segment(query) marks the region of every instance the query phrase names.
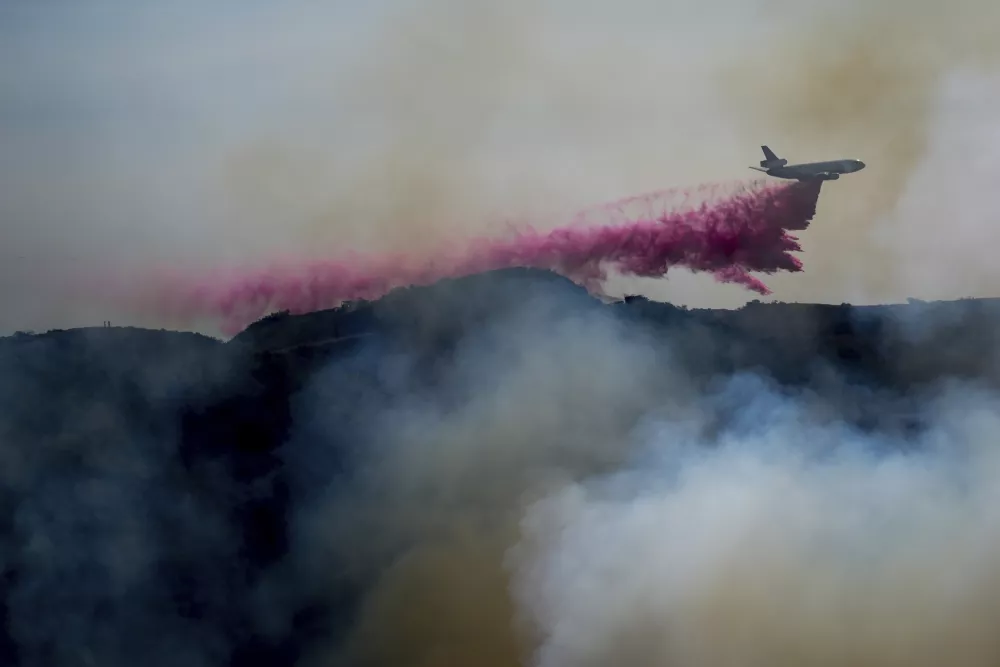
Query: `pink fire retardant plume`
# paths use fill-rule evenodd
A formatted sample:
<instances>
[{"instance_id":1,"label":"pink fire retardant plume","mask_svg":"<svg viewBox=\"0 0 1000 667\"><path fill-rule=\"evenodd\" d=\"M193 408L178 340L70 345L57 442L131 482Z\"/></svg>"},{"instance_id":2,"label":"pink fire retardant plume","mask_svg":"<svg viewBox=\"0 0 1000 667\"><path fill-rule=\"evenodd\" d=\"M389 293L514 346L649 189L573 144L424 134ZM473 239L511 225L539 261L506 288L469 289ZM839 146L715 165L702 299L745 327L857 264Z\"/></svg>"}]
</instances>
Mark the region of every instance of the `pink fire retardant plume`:
<instances>
[{"instance_id":1,"label":"pink fire retardant plume","mask_svg":"<svg viewBox=\"0 0 1000 667\"><path fill-rule=\"evenodd\" d=\"M281 310L303 313L332 307L349 300L378 298L396 287L428 284L447 278L512 267L551 269L595 291L610 270L637 277L658 277L680 265L696 272L711 272L719 281L739 284L764 295L771 291L749 272L799 271L802 263L789 253L801 250L796 239L786 231L805 229L815 213L820 182L744 187L742 191L718 202L693 204L686 198L687 208L651 211L650 203L670 191L614 202L578 216L572 224L546 232L523 230L506 239L480 239L442 251L432 257L388 256L294 263L208 280L192 281L187 277L156 281L152 296L159 312L184 319L207 318L221 319L226 335L232 335L269 312ZM584 223L595 211L625 219L598 225ZM636 203L647 209L631 219L624 211Z\"/></svg>"}]
</instances>

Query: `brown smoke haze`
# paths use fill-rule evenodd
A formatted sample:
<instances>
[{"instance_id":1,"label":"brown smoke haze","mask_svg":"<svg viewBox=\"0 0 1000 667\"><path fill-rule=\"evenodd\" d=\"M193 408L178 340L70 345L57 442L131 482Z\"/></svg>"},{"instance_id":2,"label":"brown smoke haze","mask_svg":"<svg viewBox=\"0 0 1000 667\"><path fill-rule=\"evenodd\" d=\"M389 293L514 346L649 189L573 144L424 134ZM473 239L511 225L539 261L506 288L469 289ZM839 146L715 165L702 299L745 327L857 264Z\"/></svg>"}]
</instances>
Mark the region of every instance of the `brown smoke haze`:
<instances>
[{"instance_id":1,"label":"brown smoke haze","mask_svg":"<svg viewBox=\"0 0 1000 667\"><path fill-rule=\"evenodd\" d=\"M371 55L338 88L340 96L384 121L378 148L329 179L327 203L313 212L308 234L322 244L352 239L351 247L431 250L444 235L492 232L508 217L543 227L558 224L573 207L649 189L734 177L759 159L757 144L767 143L795 162L858 155L870 165L865 174L826 186L817 223L805 236L806 274L778 277L776 297L793 300L873 302L914 296L914 270L932 274L916 286L916 295L957 296L986 293L995 277L990 263L974 263L962 279L953 278L957 254L915 258L903 239L926 235L942 222L906 208L908 187L921 168L934 172L944 146L957 139L948 115L961 114L986 138L995 133L988 109L995 111L994 81L966 76L964 100L948 94L949 77L973 67L988 72L997 67L999 11L987 2L970 0L957 8L931 3L875 3L766 5L728 8L728 22L680 5L670 10L640 6L631 22L610 9L580 14L555 3L458 4L445 2L420 6L393 22L372 42ZM637 283L659 297L733 306L746 296L682 276L679 295L663 284ZM949 210L982 191L962 187L963 169L937 174ZM241 169L280 164L252 151L236 163ZM248 191L269 193L266 180L251 180ZM976 153L995 156L997 145L985 140ZM293 193L294 172L286 171L286 192ZM969 119L968 107L980 106L984 112Z\"/></svg>"}]
</instances>

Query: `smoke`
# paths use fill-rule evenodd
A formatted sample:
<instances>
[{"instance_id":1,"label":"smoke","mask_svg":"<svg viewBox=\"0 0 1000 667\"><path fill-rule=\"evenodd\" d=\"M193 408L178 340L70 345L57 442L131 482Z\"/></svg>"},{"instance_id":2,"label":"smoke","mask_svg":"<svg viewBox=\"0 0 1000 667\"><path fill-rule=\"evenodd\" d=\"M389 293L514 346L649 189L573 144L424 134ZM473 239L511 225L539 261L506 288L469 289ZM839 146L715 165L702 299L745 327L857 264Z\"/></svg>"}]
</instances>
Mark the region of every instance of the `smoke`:
<instances>
[{"instance_id":1,"label":"smoke","mask_svg":"<svg viewBox=\"0 0 1000 667\"><path fill-rule=\"evenodd\" d=\"M289 262L266 271L219 279L202 279L189 286L190 278L174 278L149 290L123 285L124 299L137 301L139 307L151 306L189 323L193 317L222 317L225 333L233 335L271 310L288 310L294 313L310 312L358 298L377 299L395 287L430 284L440 279L511 267L551 268L598 291L609 267L625 275L658 277L674 266L713 273L719 281L737 283L765 295L770 290L748 271L799 271L801 263L789 253L800 249L786 230L807 228L821 188L818 182L748 190L716 203L703 202L698 208L657 213L621 225L585 226L585 211L574 224L544 234L522 230L509 240L478 239L464 248L423 258L404 255L336 262ZM603 207L607 213L616 207L620 214L643 199L638 197ZM651 201L671 193L653 193L642 208L652 211Z\"/></svg>"},{"instance_id":2,"label":"smoke","mask_svg":"<svg viewBox=\"0 0 1000 667\"><path fill-rule=\"evenodd\" d=\"M446 364L436 360L432 381L425 365L405 352L378 351L332 366L307 389L298 404L298 432L290 443L286 459L296 474L297 517L293 550L311 587L332 598L345 586L361 589L349 623L343 631L328 630L328 645L317 650L313 664L455 664L518 665L524 648L511 623L514 615L503 560L506 549L515 542L524 494L536 496L562 481L623 464L627 453L621 438L639 415L653 406L654 388L684 387L685 377L663 375L660 354L643 334L630 331L601 311L566 310L563 297L544 291L477 330L453 349ZM333 451L350 451L339 467L344 473L331 478L316 471ZM344 395L345 382L353 379L349 396Z\"/></svg>"},{"instance_id":3,"label":"smoke","mask_svg":"<svg viewBox=\"0 0 1000 667\"><path fill-rule=\"evenodd\" d=\"M1000 418L995 396L960 387L944 392L923 406L933 417L933 427L918 438L905 441L879 434L862 434L842 423L817 420L810 412L810 397L781 395L757 382L745 383L736 378L719 393L701 399L705 415L716 413L722 401L741 406L720 434L707 438L696 426L652 418L634 433L632 462L621 471L568 484L531 506L522 522L522 541L509 557L518 605L540 642L531 662L542 667L573 664L766 665L990 665L1000 658L992 621L1000 605L1000 572L992 556L1000 539L994 480L1000 463L992 436Z\"/></svg>"},{"instance_id":4,"label":"smoke","mask_svg":"<svg viewBox=\"0 0 1000 667\"><path fill-rule=\"evenodd\" d=\"M995 394L949 383L909 405L842 380L799 392L781 388L748 374L706 383L688 375L677 354L684 332L663 346L598 315L553 321L538 304L461 347L436 391L410 386L401 401L359 418L375 433L356 444L359 474L335 481L307 513L297 547L313 564L313 586L335 588L344 578L365 584L354 623L310 664L607 664L860 664L869 665L994 664L1000 654L991 622L1000 600L1000 575L992 557L1000 537L994 483L1000 461L990 439L1000 419ZM904 438L883 427L904 407L926 419L924 431ZM350 371L321 378L314 408L322 416ZM862 431L842 416L861 409L879 417L879 431ZM316 466L316 456L331 444L298 441L303 465Z\"/></svg>"},{"instance_id":5,"label":"smoke","mask_svg":"<svg viewBox=\"0 0 1000 667\"><path fill-rule=\"evenodd\" d=\"M288 447L288 463L298 474L295 556L313 589L338 600L344 586L356 591L349 624L332 628L309 664L678 664L936 664L987 665L1000 656L991 631L1000 582L992 556L1000 536L993 480L1000 464L990 438L1000 418L994 393L951 382L910 396L853 384L822 366L808 371L808 388L785 389L757 374L699 374L696 367L727 368L728 341L715 329L676 329L656 340L605 313L561 309L561 297L527 295L519 308L496 307L494 317L428 365L408 351L374 347L328 369L303 393L298 410L300 430ZM323 477L333 451L346 451L334 477ZM916 415L923 422L919 430L898 431L896 421ZM783 344L780 366L798 363ZM467 302L448 321L466 322Z\"/></svg>"},{"instance_id":6,"label":"smoke","mask_svg":"<svg viewBox=\"0 0 1000 667\"><path fill-rule=\"evenodd\" d=\"M1000 112L1000 77L965 68L944 78L939 98L931 109L931 120L936 131L929 139L925 156L915 168L901 195L899 205L893 213L885 218L873 237L874 245L891 254L901 280L913 294L920 294L924 299L995 296L994 287L999 277L996 265L987 249L997 240L997 213L995 205L986 194L1000 176Z\"/></svg>"}]
</instances>

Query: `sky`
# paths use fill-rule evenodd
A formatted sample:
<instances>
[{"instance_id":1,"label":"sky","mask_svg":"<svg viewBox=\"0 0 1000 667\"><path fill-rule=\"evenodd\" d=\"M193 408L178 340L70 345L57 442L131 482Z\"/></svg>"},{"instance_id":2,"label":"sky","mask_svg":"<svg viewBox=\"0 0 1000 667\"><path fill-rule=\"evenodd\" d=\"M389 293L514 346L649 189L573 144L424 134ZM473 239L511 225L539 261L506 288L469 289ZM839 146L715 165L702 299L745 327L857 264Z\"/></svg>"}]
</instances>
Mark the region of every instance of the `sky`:
<instances>
[{"instance_id":1,"label":"sky","mask_svg":"<svg viewBox=\"0 0 1000 667\"><path fill-rule=\"evenodd\" d=\"M923 0L830 3L767 1L573 3L568 0L319 2L126 3L121 0L35 3L2 0L0 12L0 333L112 322L163 325L155 303L137 311L86 287L98 275L128 286L141 284L152 268L164 266L204 275L217 267L401 250L428 252L445 240L495 233L510 221L542 228L559 226L576 209L652 190L751 177L764 142L792 162L857 156L869 165L865 171L825 185L817 217L802 238L805 272L769 278L775 300L860 303L992 295L1000 270L992 258L996 227L990 188L1000 174L999 9L985 0L960 0L951 10ZM678 271L665 280L613 280L610 289L704 307L737 307L755 295Z\"/></svg>"}]
</instances>

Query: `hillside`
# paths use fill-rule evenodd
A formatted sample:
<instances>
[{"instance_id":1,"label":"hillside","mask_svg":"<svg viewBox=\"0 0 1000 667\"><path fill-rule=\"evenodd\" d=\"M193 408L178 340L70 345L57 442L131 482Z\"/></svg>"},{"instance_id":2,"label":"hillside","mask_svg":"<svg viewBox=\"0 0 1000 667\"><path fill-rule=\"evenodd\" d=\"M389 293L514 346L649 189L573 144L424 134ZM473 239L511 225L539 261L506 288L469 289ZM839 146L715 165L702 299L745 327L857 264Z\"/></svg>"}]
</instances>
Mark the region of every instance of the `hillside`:
<instances>
[{"instance_id":1,"label":"hillside","mask_svg":"<svg viewBox=\"0 0 1000 667\"><path fill-rule=\"evenodd\" d=\"M744 390L736 403L712 402L711 429L724 429L766 389L776 396L805 396L813 413L860 431L912 438L930 426L925 399L956 381L996 390L1000 299L864 307L753 303L737 311L686 309L635 298L606 305L564 278L541 272L511 269L394 292L381 300L312 314L270 316L225 342L193 334L120 328L59 331L0 339L2 588L0 664L150 665L297 664L324 656L333 665L363 657L371 664L419 663L420 651L443 650L462 657L469 641L496 641L489 665L515 659L517 643L498 629L509 610L491 596L499 569L479 565L473 574L447 560L466 563L495 539L449 538L460 513L462 526L505 526L528 479L557 467L571 476L600 473L621 464L622 449L607 448L654 412ZM427 561L407 576L409 596L425 595L424 586L477 590L470 600L448 597L439 617L471 619L440 630L406 628L385 591L406 556L431 542L444 561ZM385 646L408 646L405 660Z\"/></svg>"}]
</instances>

